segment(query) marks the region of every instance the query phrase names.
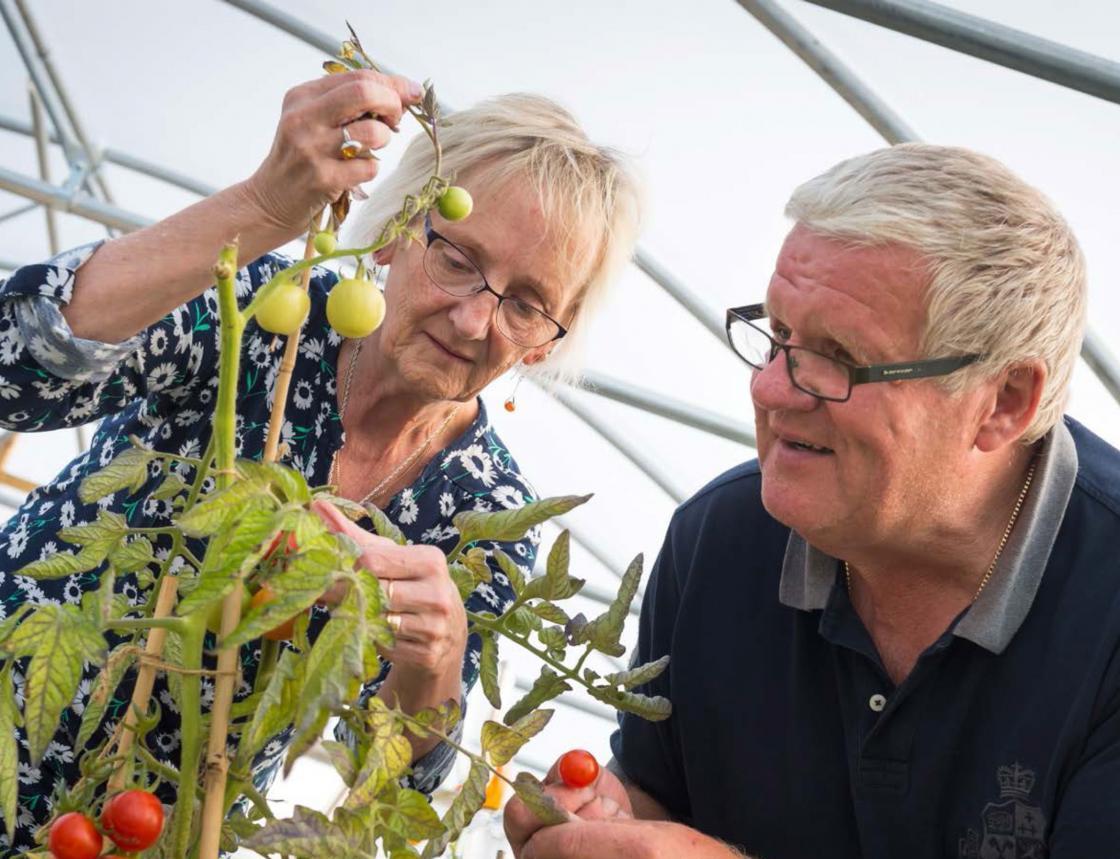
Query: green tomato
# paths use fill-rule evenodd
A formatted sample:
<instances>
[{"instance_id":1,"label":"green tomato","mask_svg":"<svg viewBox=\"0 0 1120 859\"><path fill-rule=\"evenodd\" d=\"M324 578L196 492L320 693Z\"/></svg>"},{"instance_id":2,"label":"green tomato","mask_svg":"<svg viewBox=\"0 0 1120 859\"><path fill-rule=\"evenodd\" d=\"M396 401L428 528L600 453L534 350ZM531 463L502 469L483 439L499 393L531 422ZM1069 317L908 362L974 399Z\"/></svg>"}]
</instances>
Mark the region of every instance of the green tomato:
<instances>
[{"instance_id":1,"label":"green tomato","mask_svg":"<svg viewBox=\"0 0 1120 859\"><path fill-rule=\"evenodd\" d=\"M207 612L206 628L216 636L220 635L223 598L212 603ZM249 611L251 598L247 589L243 585L240 587L241 593L241 612L242 618Z\"/></svg>"},{"instance_id":2,"label":"green tomato","mask_svg":"<svg viewBox=\"0 0 1120 859\"><path fill-rule=\"evenodd\" d=\"M316 234L313 239L313 247L317 253L323 255L333 253L337 246L337 239L335 233L327 229Z\"/></svg>"},{"instance_id":3,"label":"green tomato","mask_svg":"<svg viewBox=\"0 0 1120 859\"><path fill-rule=\"evenodd\" d=\"M438 211L443 218L449 221L460 221L469 216L473 208L473 199L467 190L459 186L450 186L438 200Z\"/></svg>"},{"instance_id":4,"label":"green tomato","mask_svg":"<svg viewBox=\"0 0 1120 859\"><path fill-rule=\"evenodd\" d=\"M349 338L362 338L367 336L379 327L385 315L385 300L379 289L370 281L357 278L346 278L338 282L332 289L328 297L326 311L329 323L341 336Z\"/></svg>"},{"instance_id":5,"label":"green tomato","mask_svg":"<svg viewBox=\"0 0 1120 859\"><path fill-rule=\"evenodd\" d=\"M255 313L256 321L261 328L271 333L281 335L290 335L299 330L310 309L310 298L306 290L293 281L280 284L262 303Z\"/></svg>"}]
</instances>

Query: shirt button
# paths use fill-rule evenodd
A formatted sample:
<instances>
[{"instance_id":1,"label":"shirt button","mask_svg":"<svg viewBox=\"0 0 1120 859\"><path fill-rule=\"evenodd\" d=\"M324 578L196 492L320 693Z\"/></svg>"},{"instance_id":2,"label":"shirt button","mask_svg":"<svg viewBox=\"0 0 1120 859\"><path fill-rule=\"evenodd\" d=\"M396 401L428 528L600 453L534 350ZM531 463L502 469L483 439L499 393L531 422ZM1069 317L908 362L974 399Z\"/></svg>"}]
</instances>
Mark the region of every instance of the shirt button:
<instances>
[{"instance_id":1,"label":"shirt button","mask_svg":"<svg viewBox=\"0 0 1120 859\"><path fill-rule=\"evenodd\" d=\"M868 703L871 710L878 713L883 711L888 700L881 694L878 693L871 696Z\"/></svg>"}]
</instances>

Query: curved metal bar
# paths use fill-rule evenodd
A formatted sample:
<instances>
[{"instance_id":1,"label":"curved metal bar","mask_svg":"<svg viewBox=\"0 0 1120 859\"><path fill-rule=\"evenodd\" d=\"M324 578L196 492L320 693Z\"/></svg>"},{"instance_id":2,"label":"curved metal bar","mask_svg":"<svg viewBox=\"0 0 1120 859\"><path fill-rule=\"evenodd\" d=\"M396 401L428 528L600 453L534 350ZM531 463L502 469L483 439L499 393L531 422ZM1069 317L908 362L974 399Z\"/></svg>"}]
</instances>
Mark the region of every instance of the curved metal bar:
<instances>
[{"instance_id":1,"label":"curved metal bar","mask_svg":"<svg viewBox=\"0 0 1120 859\"><path fill-rule=\"evenodd\" d=\"M1092 54L926 0L805 0L810 3L1048 81L1115 103L1120 104L1120 64Z\"/></svg>"},{"instance_id":2,"label":"curved metal bar","mask_svg":"<svg viewBox=\"0 0 1120 859\"><path fill-rule=\"evenodd\" d=\"M737 2L802 59L891 144L919 139L908 124L859 79L856 74L791 15L772 0L737 0Z\"/></svg>"}]
</instances>

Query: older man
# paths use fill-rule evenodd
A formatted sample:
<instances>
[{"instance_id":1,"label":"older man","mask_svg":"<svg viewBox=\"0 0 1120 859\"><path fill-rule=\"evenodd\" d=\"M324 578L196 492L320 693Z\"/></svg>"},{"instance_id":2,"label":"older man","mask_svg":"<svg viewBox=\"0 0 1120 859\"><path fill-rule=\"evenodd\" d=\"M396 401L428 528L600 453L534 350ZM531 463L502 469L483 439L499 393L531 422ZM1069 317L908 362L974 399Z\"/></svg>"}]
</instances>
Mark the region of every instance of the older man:
<instances>
[{"instance_id":1,"label":"older man","mask_svg":"<svg viewBox=\"0 0 1120 859\"><path fill-rule=\"evenodd\" d=\"M760 457L717 478L676 512L645 597L637 656L642 662L671 654L671 668L646 691L671 697L675 714L662 724L625 716L612 740L615 762L589 789L550 788L574 818L546 830L517 802L506 811L507 833L521 859L754 856L763 859L1086 859L1120 854L1120 453L1062 414L1082 335L1086 295L1083 259L1069 228L1044 198L996 162L963 149L906 144L846 161L796 190L786 211L796 222L782 249L763 304L729 310L728 337L750 367Z\"/></svg>"}]
</instances>

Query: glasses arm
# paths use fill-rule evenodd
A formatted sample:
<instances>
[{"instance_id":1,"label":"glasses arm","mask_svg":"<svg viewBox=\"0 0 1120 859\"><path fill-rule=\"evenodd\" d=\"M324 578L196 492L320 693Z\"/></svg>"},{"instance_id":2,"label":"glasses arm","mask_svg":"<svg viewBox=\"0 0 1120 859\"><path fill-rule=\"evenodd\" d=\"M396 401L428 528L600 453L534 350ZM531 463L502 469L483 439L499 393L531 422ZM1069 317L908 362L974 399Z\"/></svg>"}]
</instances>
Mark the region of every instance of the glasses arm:
<instances>
[{"instance_id":1,"label":"glasses arm","mask_svg":"<svg viewBox=\"0 0 1120 859\"><path fill-rule=\"evenodd\" d=\"M925 360L921 361L858 367L849 366L849 373L852 385L902 379L925 378L947 375L955 371L978 361L983 356L974 354L973 355L959 356Z\"/></svg>"}]
</instances>

